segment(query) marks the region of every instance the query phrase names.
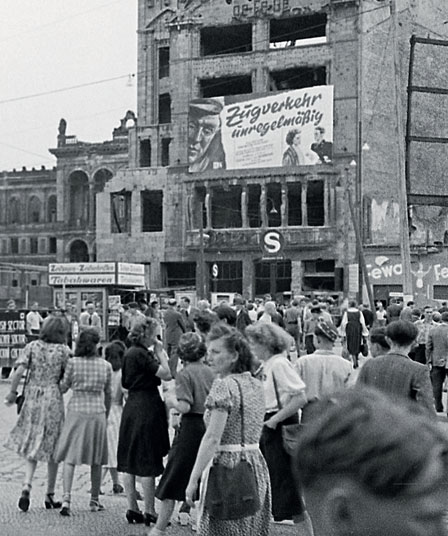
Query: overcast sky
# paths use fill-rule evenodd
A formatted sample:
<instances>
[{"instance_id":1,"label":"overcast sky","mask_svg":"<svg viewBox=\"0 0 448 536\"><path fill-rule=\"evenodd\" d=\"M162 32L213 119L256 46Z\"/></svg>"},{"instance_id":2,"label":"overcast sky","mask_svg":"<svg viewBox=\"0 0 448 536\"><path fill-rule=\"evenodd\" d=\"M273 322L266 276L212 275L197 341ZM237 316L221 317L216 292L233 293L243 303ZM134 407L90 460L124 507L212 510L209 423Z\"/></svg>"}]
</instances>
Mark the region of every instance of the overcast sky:
<instances>
[{"instance_id":1,"label":"overcast sky","mask_svg":"<svg viewBox=\"0 0 448 536\"><path fill-rule=\"evenodd\" d=\"M0 170L44 165L49 166L55 165L55 160L47 148L55 147L59 121L63 117L67 122L67 134L76 134L81 141L102 141L111 138L113 129L128 109L136 110L136 83L134 78L133 87L127 87L127 75L136 72L136 58L137 0L1 0L0 35ZM77 89L9 102L9 100L121 76L121 79Z\"/></svg>"}]
</instances>

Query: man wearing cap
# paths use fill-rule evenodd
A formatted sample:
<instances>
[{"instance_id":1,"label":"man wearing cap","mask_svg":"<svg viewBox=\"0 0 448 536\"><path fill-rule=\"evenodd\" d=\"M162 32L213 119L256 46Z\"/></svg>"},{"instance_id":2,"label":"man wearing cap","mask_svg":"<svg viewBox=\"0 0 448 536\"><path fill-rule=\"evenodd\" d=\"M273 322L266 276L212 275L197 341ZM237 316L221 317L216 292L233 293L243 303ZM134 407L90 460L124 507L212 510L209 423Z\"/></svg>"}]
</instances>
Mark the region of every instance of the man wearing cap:
<instances>
[{"instance_id":1,"label":"man wearing cap","mask_svg":"<svg viewBox=\"0 0 448 536\"><path fill-rule=\"evenodd\" d=\"M235 308L236 314L236 323L235 325L237 329L243 333L248 325L250 325L252 322L248 313L245 307L245 300L240 296L236 296L233 303Z\"/></svg>"},{"instance_id":2,"label":"man wearing cap","mask_svg":"<svg viewBox=\"0 0 448 536\"><path fill-rule=\"evenodd\" d=\"M182 334L186 332L186 328L182 314L175 308L177 304L176 299L172 298L168 300L168 307L164 314L165 332L165 339L166 349L169 359L170 370L173 378L176 376L178 361L177 348L179 340Z\"/></svg>"},{"instance_id":3,"label":"man wearing cap","mask_svg":"<svg viewBox=\"0 0 448 536\"><path fill-rule=\"evenodd\" d=\"M306 390L307 404L302 410L302 422L310 420L310 412L312 404L330 395L339 390L348 386L349 379L353 369L351 363L335 353L333 350L334 344L338 337L338 331L334 325L319 318L314 330L314 345L316 349L313 353L299 358L295 365L296 370L306 385Z\"/></svg>"},{"instance_id":4,"label":"man wearing cap","mask_svg":"<svg viewBox=\"0 0 448 536\"><path fill-rule=\"evenodd\" d=\"M213 169L225 169L225 155L221 139L221 123L220 114L224 106L218 100L207 98L191 100L189 107L188 144L188 154L189 172L201 172Z\"/></svg>"}]
</instances>

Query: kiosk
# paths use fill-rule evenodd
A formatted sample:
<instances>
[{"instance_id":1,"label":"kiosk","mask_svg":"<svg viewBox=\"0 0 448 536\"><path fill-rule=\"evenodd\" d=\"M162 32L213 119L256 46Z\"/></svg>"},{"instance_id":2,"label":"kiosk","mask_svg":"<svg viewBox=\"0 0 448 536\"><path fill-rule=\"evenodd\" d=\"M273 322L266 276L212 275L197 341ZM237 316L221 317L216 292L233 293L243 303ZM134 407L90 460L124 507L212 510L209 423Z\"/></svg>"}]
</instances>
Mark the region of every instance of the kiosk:
<instances>
[{"instance_id":1,"label":"kiosk","mask_svg":"<svg viewBox=\"0 0 448 536\"><path fill-rule=\"evenodd\" d=\"M96 311L101 318L102 334L102 340L109 340L109 328L113 328L120 322L117 313L121 305L120 296L120 290L137 291L142 290L146 287L145 280L145 268L143 264L112 262L99 262L97 263L53 263L49 265L49 285L54 286L54 306L59 309L70 309L74 317L79 318L80 313L85 309L86 302L91 301L95 304Z\"/></svg>"}]
</instances>

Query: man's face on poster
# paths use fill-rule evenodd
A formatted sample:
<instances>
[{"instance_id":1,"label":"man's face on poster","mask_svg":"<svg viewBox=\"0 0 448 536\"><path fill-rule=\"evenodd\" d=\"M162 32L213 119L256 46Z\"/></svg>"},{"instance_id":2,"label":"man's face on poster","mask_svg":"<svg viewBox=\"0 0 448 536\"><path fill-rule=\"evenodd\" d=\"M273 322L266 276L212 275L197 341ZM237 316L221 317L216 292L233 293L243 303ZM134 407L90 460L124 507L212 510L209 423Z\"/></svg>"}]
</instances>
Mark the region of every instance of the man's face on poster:
<instances>
[{"instance_id":1,"label":"man's face on poster","mask_svg":"<svg viewBox=\"0 0 448 536\"><path fill-rule=\"evenodd\" d=\"M188 161L190 165L194 164L203 158L211 142L220 128L220 120L219 115L206 115L199 117L190 117L189 121L188 138Z\"/></svg>"},{"instance_id":2,"label":"man's face on poster","mask_svg":"<svg viewBox=\"0 0 448 536\"><path fill-rule=\"evenodd\" d=\"M324 134L321 129L316 129L314 133L314 136L316 143L320 143L323 139L324 138Z\"/></svg>"}]
</instances>

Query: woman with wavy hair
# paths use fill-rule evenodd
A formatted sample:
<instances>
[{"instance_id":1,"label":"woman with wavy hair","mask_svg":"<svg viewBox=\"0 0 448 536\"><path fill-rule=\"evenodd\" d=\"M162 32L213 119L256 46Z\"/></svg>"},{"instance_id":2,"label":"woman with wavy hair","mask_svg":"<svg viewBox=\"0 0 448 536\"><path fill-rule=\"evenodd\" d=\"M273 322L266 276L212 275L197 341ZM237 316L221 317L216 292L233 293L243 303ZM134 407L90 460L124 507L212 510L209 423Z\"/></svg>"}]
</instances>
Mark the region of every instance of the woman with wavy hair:
<instances>
[{"instance_id":1,"label":"woman with wavy hair","mask_svg":"<svg viewBox=\"0 0 448 536\"><path fill-rule=\"evenodd\" d=\"M312 534L309 517L306 512L304 503L301 496L297 491L290 469L291 465L291 458L284 448L282 437L282 425L298 424L298 412L306 403L305 385L287 358L287 353L291 345L292 337L283 329L273 323L264 323L258 322L246 328L246 335L253 353L263 364L265 402L266 406L263 431L261 437L260 446L268 465L272 489L272 511L275 522L290 519L299 526L304 534Z\"/></svg>"},{"instance_id":2,"label":"woman with wavy hair","mask_svg":"<svg viewBox=\"0 0 448 536\"><path fill-rule=\"evenodd\" d=\"M271 499L268 470L259 446L260 437L263 426L264 404L263 385L251 375L253 357L246 339L238 330L223 323L213 325L207 339L208 361L217 378L214 382L205 403L206 411L204 417L207 427L201 443L185 494L187 502L192 505L198 490L199 479L202 478L200 504L199 508L202 512L197 530L200 536L221 536L225 535L240 536L252 535L265 536L269 533ZM254 515L232 520L221 520L213 517L204 505L207 489L208 469L213 461L221 465L233 467L240 461L243 449L247 460L253 467L261 507ZM244 450L242 444L242 434L245 440Z\"/></svg>"},{"instance_id":3,"label":"woman with wavy hair","mask_svg":"<svg viewBox=\"0 0 448 536\"><path fill-rule=\"evenodd\" d=\"M38 340L33 341L26 345L22 354L15 363L16 369L12 378L10 392L5 399L6 405L12 405L16 400L19 383L25 371L29 374L24 403L16 424L10 433L5 446L13 450L26 459L25 473L22 492L18 505L23 512L29 510L32 481L38 460L47 462L48 469L47 490L44 505L48 509L61 507L61 503L54 500L54 492L58 466L54 459L55 451L64 420L64 405L59 383L70 356L70 350L66 344L66 324L61 317L49 316L43 323Z\"/></svg>"},{"instance_id":4,"label":"woman with wavy hair","mask_svg":"<svg viewBox=\"0 0 448 536\"><path fill-rule=\"evenodd\" d=\"M128 397L124 407L120 426L117 455L118 471L124 473L124 482L128 503L126 518L129 524L144 523L148 526L158 520L155 510L155 478L163 473L163 458L168 453L169 447L168 426L166 409L158 390L162 380L170 381L171 375L167 356L160 339L161 327L159 322L152 318L144 318L141 322L135 323L128 337L132 346L125 353L122 371L122 386L128 390ZM140 477L143 489L144 512L140 511L137 503L136 476Z\"/></svg>"}]
</instances>

